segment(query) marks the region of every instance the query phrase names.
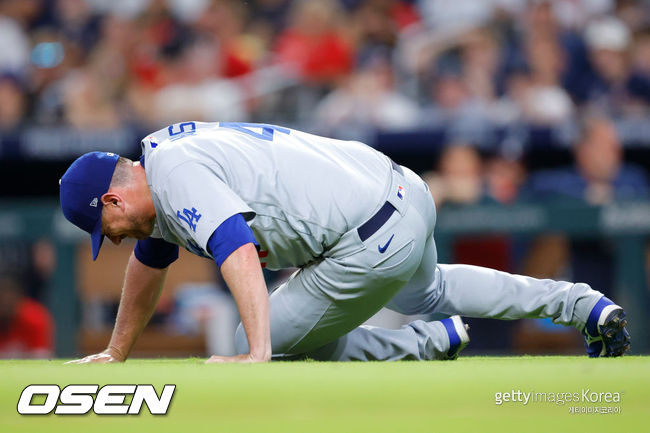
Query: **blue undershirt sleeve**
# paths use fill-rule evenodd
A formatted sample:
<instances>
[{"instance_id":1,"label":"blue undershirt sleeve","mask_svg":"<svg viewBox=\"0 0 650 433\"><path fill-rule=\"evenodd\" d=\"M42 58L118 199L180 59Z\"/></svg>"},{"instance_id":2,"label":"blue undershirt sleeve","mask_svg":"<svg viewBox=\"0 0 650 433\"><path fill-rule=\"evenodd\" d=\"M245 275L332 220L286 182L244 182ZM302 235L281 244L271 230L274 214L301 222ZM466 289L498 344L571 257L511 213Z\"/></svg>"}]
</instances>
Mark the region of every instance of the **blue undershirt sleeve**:
<instances>
[{"instance_id":1,"label":"blue undershirt sleeve","mask_svg":"<svg viewBox=\"0 0 650 433\"><path fill-rule=\"evenodd\" d=\"M215 262L220 267L227 258L238 248L248 243L252 243L257 247L259 247L252 231L241 214L235 214L227 219L220 225L216 229L208 240L208 249L210 253L214 258Z\"/></svg>"},{"instance_id":2,"label":"blue undershirt sleeve","mask_svg":"<svg viewBox=\"0 0 650 433\"><path fill-rule=\"evenodd\" d=\"M167 267L177 259L179 254L179 249L177 245L168 242L162 239L154 238L149 238L138 241L134 250L134 254L139 261L147 266L154 268L163 269Z\"/></svg>"}]
</instances>

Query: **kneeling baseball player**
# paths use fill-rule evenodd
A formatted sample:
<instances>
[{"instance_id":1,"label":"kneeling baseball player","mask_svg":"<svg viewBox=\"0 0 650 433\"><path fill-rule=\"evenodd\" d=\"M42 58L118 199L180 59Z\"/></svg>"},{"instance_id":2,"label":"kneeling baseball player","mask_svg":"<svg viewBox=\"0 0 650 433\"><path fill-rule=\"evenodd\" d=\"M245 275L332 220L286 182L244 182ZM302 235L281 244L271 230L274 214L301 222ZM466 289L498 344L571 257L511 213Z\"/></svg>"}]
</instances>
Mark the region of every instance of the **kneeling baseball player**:
<instances>
[{"instance_id":1,"label":"kneeling baseball player","mask_svg":"<svg viewBox=\"0 0 650 433\"><path fill-rule=\"evenodd\" d=\"M573 326L585 335L588 356L621 356L631 347L623 309L586 284L536 279L475 266L438 264L434 233L436 211L433 199L423 179L363 143L329 139L282 127L264 124L182 122L156 132L142 140L142 158L134 162L111 153L93 152L79 157L60 180L61 207L66 218L91 235L93 260L97 258L104 236L117 245L126 237L139 239L128 263L117 319L107 350L73 362L124 362L152 314L162 289L168 267L177 259L179 246L215 261L235 299L242 321L236 333L237 356L212 356L207 362L264 362L273 359L312 358L318 360L415 360L454 359L470 340L460 316L503 319L550 318L556 323ZM405 314L443 313L452 317L438 321L415 321L397 330L360 325L383 307ZM295 267L300 269L269 296L261 268L276 269Z\"/></svg>"}]
</instances>

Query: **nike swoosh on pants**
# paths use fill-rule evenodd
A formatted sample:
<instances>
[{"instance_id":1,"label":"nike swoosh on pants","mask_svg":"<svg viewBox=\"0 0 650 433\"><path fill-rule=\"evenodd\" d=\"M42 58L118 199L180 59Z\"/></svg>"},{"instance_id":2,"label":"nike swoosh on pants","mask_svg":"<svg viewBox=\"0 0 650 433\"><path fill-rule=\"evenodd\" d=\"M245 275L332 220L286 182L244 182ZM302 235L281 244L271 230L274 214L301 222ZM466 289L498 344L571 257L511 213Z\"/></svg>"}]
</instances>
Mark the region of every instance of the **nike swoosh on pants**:
<instances>
[{"instance_id":1,"label":"nike swoosh on pants","mask_svg":"<svg viewBox=\"0 0 650 433\"><path fill-rule=\"evenodd\" d=\"M383 247L380 245L378 245L378 251L383 254L386 251L394 236L394 234L393 234L388 241Z\"/></svg>"}]
</instances>

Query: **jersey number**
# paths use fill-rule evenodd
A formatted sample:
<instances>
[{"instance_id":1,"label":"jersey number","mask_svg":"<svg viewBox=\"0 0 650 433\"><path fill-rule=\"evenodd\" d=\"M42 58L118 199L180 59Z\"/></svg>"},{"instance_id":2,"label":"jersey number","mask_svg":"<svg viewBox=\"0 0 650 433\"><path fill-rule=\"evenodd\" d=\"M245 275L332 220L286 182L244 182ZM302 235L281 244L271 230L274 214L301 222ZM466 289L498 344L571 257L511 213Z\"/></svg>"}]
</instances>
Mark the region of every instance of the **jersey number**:
<instances>
[{"instance_id":1,"label":"jersey number","mask_svg":"<svg viewBox=\"0 0 650 433\"><path fill-rule=\"evenodd\" d=\"M265 141L273 141L275 132L290 134L290 129L268 124L247 123L241 122L220 122L218 126L235 130ZM196 122L184 122L177 124L172 124L167 128L170 139L173 141L188 135L196 133ZM152 148L156 148L159 144L150 140L150 144Z\"/></svg>"},{"instance_id":2,"label":"jersey number","mask_svg":"<svg viewBox=\"0 0 650 433\"><path fill-rule=\"evenodd\" d=\"M195 132L196 128L196 126L195 122L186 122L178 124L179 128L179 130L178 131L174 131L174 126L177 124L173 124L168 127L168 132L170 137L173 137L184 133L188 133ZM188 128L186 131L186 127Z\"/></svg>"},{"instance_id":3,"label":"jersey number","mask_svg":"<svg viewBox=\"0 0 650 433\"><path fill-rule=\"evenodd\" d=\"M280 133L291 134L289 129L273 125L252 123L234 122L220 122L218 126L235 130L265 141L273 141L275 131ZM256 130L262 131L260 133Z\"/></svg>"}]
</instances>

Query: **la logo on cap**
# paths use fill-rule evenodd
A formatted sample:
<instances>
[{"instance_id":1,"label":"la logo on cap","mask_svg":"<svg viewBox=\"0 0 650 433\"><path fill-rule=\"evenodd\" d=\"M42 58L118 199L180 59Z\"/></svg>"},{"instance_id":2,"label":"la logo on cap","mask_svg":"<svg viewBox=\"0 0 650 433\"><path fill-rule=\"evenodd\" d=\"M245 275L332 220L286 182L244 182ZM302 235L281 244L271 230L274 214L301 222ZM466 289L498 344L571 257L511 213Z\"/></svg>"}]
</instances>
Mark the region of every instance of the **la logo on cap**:
<instances>
[{"instance_id":1,"label":"la logo on cap","mask_svg":"<svg viewBox=\"0 0 650 433\"><path fill-rule=\"evenodd\" d=\"M98 198L96 197L91 201L90 206L95 207L97 207L98 203Z\"/></svg>"}]
</instances>

